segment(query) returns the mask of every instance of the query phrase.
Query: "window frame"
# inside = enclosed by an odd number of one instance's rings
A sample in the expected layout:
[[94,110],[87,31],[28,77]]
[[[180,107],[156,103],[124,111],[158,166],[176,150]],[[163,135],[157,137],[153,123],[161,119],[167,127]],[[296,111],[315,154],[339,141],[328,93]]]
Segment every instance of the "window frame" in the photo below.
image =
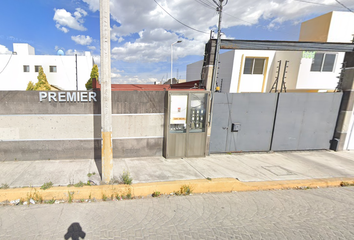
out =
[[[40,69],[40,67],[43,67],[40,65],[35,65],[35,72],[38,73]],[[37,69],[38,67],[38,71]]]
[[[243,74],[248,75],[264,75],[264,72],[267,59],[266,57],[245,57],[245,62],[243,68]],[[255,73],[255,70],[256,60],[261,60],[263,61],[262,68],[262,73]],[[246,73],[246,63],[248,59],[251,59],[252,61],[251,66],[251,70],[250,72],[248,71]]]
[[23,72],[30,72],[30,66],[28,65],[23,65]]
[[[312,61],[311,67],[310,68],[310,72],[334,72],[335,67],[337,59],[337,57],[338,53],[334,53],[328,52],[330,53],[320,52],[316,52],[314,57]],[[327,54],[328,55],[334,56],[334,57],[331,70],[324,70],[325,64],[327,58]],[[315,60],[317,55],[318,56],[321,55],[322,57],[320,65],[319,70],[315,69],[312,68],[314,68],[314,64],[316,60]]]
[[[51,65],[53,66],[49,66],[49,72],[52,73],[57,73],[57,66]],[[54,72],[54,70],[55,70],[55,71]]]

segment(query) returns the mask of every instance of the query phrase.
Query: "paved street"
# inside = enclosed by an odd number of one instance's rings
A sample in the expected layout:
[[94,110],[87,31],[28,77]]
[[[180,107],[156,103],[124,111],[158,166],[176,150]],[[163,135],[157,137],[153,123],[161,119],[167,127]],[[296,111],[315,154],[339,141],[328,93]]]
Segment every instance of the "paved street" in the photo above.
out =
[[354,239],[354,186],[345,188],[332,188],[305,190],[294,190],[226,193],[220,194],[204,194],[188,196],[177,196],[106,202],[19,206],[0,206],[0,239],[79,239],[79,235],[85,239]]

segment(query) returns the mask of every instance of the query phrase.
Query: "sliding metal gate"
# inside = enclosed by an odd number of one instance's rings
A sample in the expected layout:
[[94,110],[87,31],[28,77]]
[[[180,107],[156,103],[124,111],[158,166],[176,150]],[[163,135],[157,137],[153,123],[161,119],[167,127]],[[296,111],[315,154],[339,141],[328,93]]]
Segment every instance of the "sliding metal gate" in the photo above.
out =
[[343,93],[236,93],[232,94],[228,93],[216,93],[215,98],[210,143],[210,153],[224,152],[245,151],[266,151],[324,149],[329,149],[331,138],[332,140],[340,103]]

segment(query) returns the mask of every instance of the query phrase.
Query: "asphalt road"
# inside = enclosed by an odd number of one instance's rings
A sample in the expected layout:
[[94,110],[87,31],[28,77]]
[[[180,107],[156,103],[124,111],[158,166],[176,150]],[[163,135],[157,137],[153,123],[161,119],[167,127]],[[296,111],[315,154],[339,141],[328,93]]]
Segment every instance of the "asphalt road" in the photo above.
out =
[[354,187],[318,189],[247,192],[240,192],[217,194],[204,194],[188,196],[178,196],[102,202],[88,203],[76,203],[32,205],[28,206],[0,206],[0,239],[74,239],[137,239],[283,239],[354,239]]

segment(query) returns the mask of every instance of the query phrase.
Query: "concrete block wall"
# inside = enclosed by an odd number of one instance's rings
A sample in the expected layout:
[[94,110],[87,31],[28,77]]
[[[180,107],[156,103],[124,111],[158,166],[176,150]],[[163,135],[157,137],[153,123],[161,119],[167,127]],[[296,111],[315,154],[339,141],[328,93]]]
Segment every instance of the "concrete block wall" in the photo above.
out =
[[114,158],[135,157],[162,156],[164,129],[164,122],[165,92],[159,91],[125,91],[121,92],[112,92],[113,123],[112,123],[113,156]]
[[334,137],[339,143],[333,145],[331,149],[340,151],[347,150],[348,145],[348,141],[350,141],[351,124],[353,116],[354,110],[354,68],[347,68],[345,71],[343,80],[342,84],[343,96],[338,117],[337,124],[335,132]]
[[[97,102],[43,101],[39,102],[39,92],[11,91],[0,91],[0,161],[28,160],[83,159],[101,159],[101,136],[100,95],[97,91]],[[164,98],[165,92],[134,92],[112,92],[113,128],[112,136],[113,146],[113,157],[136,157],[161,156],[163,144],[164,106]]]

